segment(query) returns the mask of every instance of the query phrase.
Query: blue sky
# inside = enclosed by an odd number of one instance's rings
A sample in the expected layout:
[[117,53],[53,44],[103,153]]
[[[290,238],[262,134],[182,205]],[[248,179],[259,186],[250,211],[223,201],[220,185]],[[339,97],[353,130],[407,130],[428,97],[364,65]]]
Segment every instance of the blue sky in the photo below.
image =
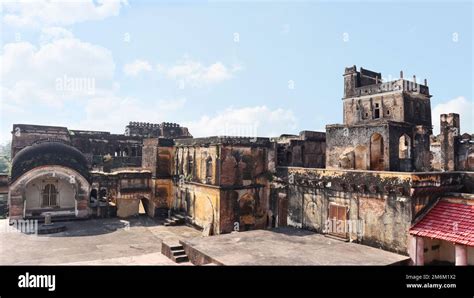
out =
[[[410,79],[414,73],[420,82],[426,77],[432,94],[432,113],[461,112],[461,131],[474,132],[473,115],[473,2],[440,1],[435,3],[398,1],[316,2],[235,2],[111,1],[102,7],[102,2],[77,1],[74,7],[65,2],[55,5],[35,1],[21,5],[12,2],[2,5],[2,78],[0,143],[10,139],[11,123],[30,123],[67,126],[73,129],[95,129],[122,133],[127,121],[175,122],[188,126],[194,136],[225,134],[273,136],[285,133],[297,133],[301,130],[324,130],[325,124],[342,123],[343,67],[355,65],[379,72],[386,78],[398,78],[400,69]],[[65,79],[93,79],[94,90],[58,90],[58,80]],[[438,125],[439,116],[433,114],[433,125]]]

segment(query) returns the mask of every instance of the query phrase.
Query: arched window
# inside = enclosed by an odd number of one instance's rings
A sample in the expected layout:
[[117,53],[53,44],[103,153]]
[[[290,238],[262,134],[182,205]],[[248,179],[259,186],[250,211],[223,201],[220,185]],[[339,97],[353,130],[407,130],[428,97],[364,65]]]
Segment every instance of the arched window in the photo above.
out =
[[209,156],[206,161],[206,181],[210,181],[212,178],[212,158]]
[[370,170],[383,171],[384,169],[384,144],[382,135],[381,135],[377,133],[372,134],[372,135],[370,139]]
[[129,152],[128,148],[125,148],[122,152],[122,156],[124,157],[128,157],[129,153]]
[[192,157],[193,156],[188,156],[187,169],[187,175],[193,175],[194,167],[194,161]]
[[50,207],[57,206],[57,193],[58,195],[56,188],[53,184],[46,184],[45,189],[44,187],[42,195],[43,199],[42,206],[45,207]]
[[379,103],[375,103],[374,118],[375,119],[381,118],[380,117],[380,108]]
[[405,134],[403,134],[399,139],[399,159],[407,159],[411,157],[411,140],[409,136]]
[[120,148],[116,148],[114,155],[115,157],[119,157],[121,155],[121,151]]

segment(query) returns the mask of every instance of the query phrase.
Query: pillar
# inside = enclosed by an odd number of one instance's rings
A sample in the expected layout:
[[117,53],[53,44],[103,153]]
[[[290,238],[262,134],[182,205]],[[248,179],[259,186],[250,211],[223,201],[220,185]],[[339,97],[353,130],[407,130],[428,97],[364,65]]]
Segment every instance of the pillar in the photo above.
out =
[[422,237],[414,236],[410,236],[410,243],[409,252],[411,259],[412,264],[418,266],[423,266],[424,264],[424,241]]
[[458,266],[466,266],[468,262],[467,247],[468,246],[463,245],[455,244],[455,265]]

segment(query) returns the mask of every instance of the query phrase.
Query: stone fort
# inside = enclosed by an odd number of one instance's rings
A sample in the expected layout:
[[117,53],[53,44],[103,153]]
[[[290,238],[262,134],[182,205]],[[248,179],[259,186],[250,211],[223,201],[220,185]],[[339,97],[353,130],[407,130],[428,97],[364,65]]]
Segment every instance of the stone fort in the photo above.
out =
[[[284,134],[278,137],[235,137],[229,136],[193,138],[187,128],[174,123],[155,123],[130,122],[123,135],[103,131],[70,130],[64,127],[23,124],[14,124],[12,130],[12,169],[8,177],[2,177],[3,194],[8,194],[8,214],[10,219],[43,219],[47,212],[55,219],[110,217],[126,218],[143,213],[151,217],[165,218],[168,225],[189,224],[209,235],[276,227],[290,226],[325,234],[329,236],[411,256],[413,263],[418,265],[441,261],[462,265],[474,263],[474,138],[472,134],[461,134],[459,114],[440,114],[441,133],[435,137],[432,132],[431,97],[426,79],[422,85],[415,80],[405,80],[402,72],[398,80],[383,82],[380,73],[353,66],[345,69],[343,76],[343,123],[327,125],[325,132],[303,131],[298,135]],[[364,232],[328,229],[327,223],[332,221],[343,222],[356,221],[363,222]],[[454,222],[458,229],[451,229]]]

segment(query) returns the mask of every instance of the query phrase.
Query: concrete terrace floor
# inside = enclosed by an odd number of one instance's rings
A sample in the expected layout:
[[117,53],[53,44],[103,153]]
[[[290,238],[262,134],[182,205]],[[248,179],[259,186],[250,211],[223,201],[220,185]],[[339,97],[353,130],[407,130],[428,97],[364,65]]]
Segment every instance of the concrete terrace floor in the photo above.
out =
[[190,246],[195,252],[210,257],[215,264],[231,265],[389,265],[408,260],[409,257],[389,252],[379,249],[363,245],[341,241],[308,231],[291,228],[279,228],[270,230],[258,230],[228,234],[206,238],[185,239],[183,243]]
[[173,244],[183,241],[199,253],[210,257],[216,264],[231,265],[386,265],[409,259],[407,257],[366,246],[333,239],[304,230],[289,228],[281,228],[269,230],[258,230],[207,237],[203,237],[200,231],[188,226],[164,226],[159,222],[144,216],[126,220],[116,218],[102,219],[78,220],[60,223],[67,226],[67,230],[61,233],[46,235],[30,235],[10,231],[7,219],[0,219],[0,265],[193,265],[189,262],[177,264],[161,254],[161,242]]
[[[201,237],[201,233],[193,228],[185,226],[166,227],[145,216],[140,217],[127,220],[121,220],[117,218],[82,220],[78,220],[60,223],[67,226],[67,230],[61,233],[46,235],[23,234],[18,232],[12,232],[8,225],[8,220],[4,219],[0,220],[0,265],[178,265],[160,253],[162,241],[178,242],[179,239],[190,237]],[[188,266],[192,263],[181,263]]]

